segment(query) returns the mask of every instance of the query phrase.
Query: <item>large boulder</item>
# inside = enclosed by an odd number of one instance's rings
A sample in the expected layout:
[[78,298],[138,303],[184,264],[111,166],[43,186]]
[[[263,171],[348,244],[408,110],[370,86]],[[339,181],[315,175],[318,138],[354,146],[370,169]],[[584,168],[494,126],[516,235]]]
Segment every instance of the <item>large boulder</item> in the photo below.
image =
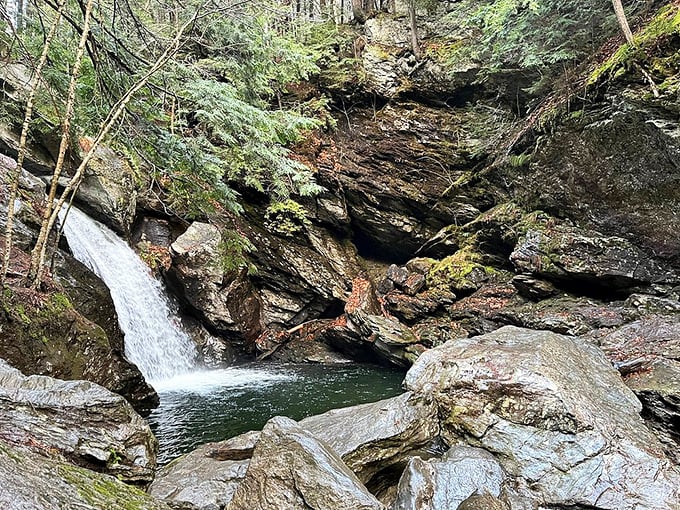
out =
[[114,475],[124,481],[145,486],[152,480],[156,463],[157,442],[148,425],[132,408],[123,397],[114,394],[99,385],[85,381],[64,381],[44,376],[25,376],[0,359],[0,428],[3,432],[3,439],[12,444],[33,446],[42,450],[58,452],[74,464]]
[[506,481],[505,472],[493,455],[484,450],[463,446],[454,446],[439,459],[424,460],[419,457],[411,458],[399,482],[397,498],[390,510],[439,510],[445,508],[458,508],[463,501],[476,494],[487,494],[499,498],[505,489]]
[[331,446],[359,478],[370,487],[372,479],[379,473],[404,463],[409,457],[433,444],[438,436],[437,409],[436,404],[408,393],[378,402],[329,411],[323,414],[306,418],[300,422],[300,426]]
[[211,510],[215,508],[224,508],[229,504],[238,486],[245,476],[255,446],[260,436],[260,432],[250,432],[219,443],[208,443],[164,466],[157,474],[149,489],[151,495],[160,499],[190,503],[200,510]]
[[67,463],[64,459],[45,450],[37,452],[25,447],[18,447],[0,439],[0,507],[7,509],[26,510],[38,509],[43,510],[87,509],[126,510],[134,509],[155,510],[170,510],[169,506],[151,497],[142,491],[119,480],[115,477],[102,474]]
[[260,303],[252,287],[243,274],[236,272],[226,273],[223,267],[222,260],[225,255],[222,251],[222,235],[218,227],[207,223],[195,222],[170,245],[173,264],[167,275],[170,284],[208,326],[213,331],[223,334],[237,334],[242,331],[245,335],[256,336],[260,329]]
[[409,371],[405,381],[407,388],[417,394],[428,396],[439,402],[443,436],[450,445],[462,439],[470,444],[492,452],[508,474],[528,487],[533,500],[545,507],[570,506],[618,510],[639,508],[678,509],[680,474],[664,455],[661,445],[638,416],[642,406],[598,348],[582,341],[548,332],[527,330],[508,326],[486,335],[454,341],[424,353]]
[[254,451],[245,478],[238,487],[229,506],[229,510],[279,510],[285,508],[290,510],[314,508],[320,510],[377,510],[385,507],[367,490],[333,450],[288,418],[275,417],[266,424]]
[[[77,191],[75,199],[78,204],[88,215],[112,228],[116,232],[127,235],[134,219],[136,208],[136,197],[135,174],[129,162],[118,154],[108,147],[100,145],[95,149],[93,158],[90,160],[83,179]],[[86,151],[92,140],[86,139],[81,139],[81,147]]]

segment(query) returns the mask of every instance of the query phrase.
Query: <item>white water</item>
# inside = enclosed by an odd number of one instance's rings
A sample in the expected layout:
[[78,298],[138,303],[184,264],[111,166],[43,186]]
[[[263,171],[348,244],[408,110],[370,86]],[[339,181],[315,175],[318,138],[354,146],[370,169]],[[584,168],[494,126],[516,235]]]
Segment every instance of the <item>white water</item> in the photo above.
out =
[[72,207],[65,222],[64,232],[75,258],[86,265],[104,281],[109,288],[118,315],[120,326],[125,334],[125,353],[128,359],[137,365],[147,381],[154,385],[195,370],[196,351],[193,342],[181,328],[179,318],[173,313],[161,285],[151,274],[148,268],[125,242],[105,226]]

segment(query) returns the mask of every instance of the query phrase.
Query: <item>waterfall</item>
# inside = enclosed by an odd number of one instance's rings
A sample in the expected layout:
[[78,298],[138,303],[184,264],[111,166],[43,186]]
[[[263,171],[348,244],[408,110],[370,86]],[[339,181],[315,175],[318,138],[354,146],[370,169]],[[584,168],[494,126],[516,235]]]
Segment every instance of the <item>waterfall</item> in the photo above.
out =
[[125,353],[128,359],[136,364],[146,379],[151,382],[162,381],[192,371],[196,354],[194,343],[181,328],[179,318],[173,313],[169,302],[160,283],[152,276],[149,269],[126,243],[108,228],[72,207],[65,221],[64,232],[75,258],[86,265],[105,282],[109,289],[118,315],[120,326],[125,335]]

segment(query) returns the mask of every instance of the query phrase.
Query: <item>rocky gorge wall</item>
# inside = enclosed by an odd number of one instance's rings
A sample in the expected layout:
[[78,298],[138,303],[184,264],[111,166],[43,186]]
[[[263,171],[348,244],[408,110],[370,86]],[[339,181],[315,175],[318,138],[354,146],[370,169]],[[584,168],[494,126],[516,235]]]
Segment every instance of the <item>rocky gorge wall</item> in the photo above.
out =
[[[135,219],[108,210],[98,216],[133,238],[143,256],[154,262],[197,326],[207,361],[217,364],[231,361],[236,353],[270,359],[318,362],[365,359],[409,368],[403,397],[306,419],[298,424],[276,417],[259,433],[205,446],[163,470],[151,487],[152,496],[192,508],[444,508],[442,500],[454,508],[679,508],[677,455],[680,306],[678,252],[679,152],[677,87],[669,86],[655,99],[634,66],[564,102],[560,90],[531,91],[538,78],[514,59],[490,73],[474,54],[460,59],[453,70],[440,65],[441,30],[421,12],[425,58],[418,62],[410,52],[406,19],[377,15],[360,28],[365,45],[358,56],[363,74],[362,93],[347,98],[336,130],[297,150],[315,168],[326,193],[304,202],[306,221],[294,216],[295,232],[286,234],[267,218],[264,197],[244,190],[245,214],[231,222],[257,247],[250,260],[258,272],[225,272],[219,262],[223,231],[209,223],[177,224],[153,196],[122,191],[120,211],[136,210]],[[133,401],[153,398],[136,373],[118,382],[78,362],[58,363],[45,356],[57,338],[76,338],[81,348],[93,339],[99,353],[88,359],[125,363],[112,311],[94,317],[86,308],[84,277],[71,269],[57,273],[76,290],[68,295],[76,310],[58,309],[68,316],[68,333],[58,332],[43,342],[10,299],[3,300],[3,357],[10,357],[17,344],[36,347],[27,362],[8,360],[26,372],[97,381]],[[656,62],[676,56],[680,41],[677,30],[657,40]],[[16,460],[15,448],[36,447],[24,438],[3,438],[2,456]],[[665,61],[652,69],[659,84],[677,77],[677,68]],[[108,179],[85,184],[80,200],[87,204],[102,193],[86,191]],[[472,32],[448,35],[471,46],[481,43]],[[31,214],[25,209],[26,235],[18,246],[30,244]],[[591,45],[618,39],[605,29]],[[163,508],[163,503],[144,500],[139,508]],[[531,107],[546,115],[532,125]],[[24,192],[36,186],[27,175]]]

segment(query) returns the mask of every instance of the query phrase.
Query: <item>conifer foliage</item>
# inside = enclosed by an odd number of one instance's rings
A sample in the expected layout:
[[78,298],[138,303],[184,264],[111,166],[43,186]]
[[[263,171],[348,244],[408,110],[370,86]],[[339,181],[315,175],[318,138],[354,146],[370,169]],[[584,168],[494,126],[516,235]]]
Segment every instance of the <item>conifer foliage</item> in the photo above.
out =
[[[29,6],[20,31],[10,16],[0,18],[1,45],[8,65],[21,66],[33,77],[23,111],[16,111],[15,128],[19,131],[23,120],[26,127],[22,144],[63,133],[54,179],[55,205],[48,203],[38,243],[34,250],[30,278],[34,285],[39,285],[48,235],[55,222],[57,211],[76,191],[92,153],[101,142],[113,145],[132,160],[140,181],[157,188],[176,216],[209,218],[215,212],[238,213],[241,207],[234,186],[249,186],[269,195],[274,202],[288,200],[291,195],[309,195],[320,191],[309,168],[289,156],[287,146],[298,141],[303,131],[317,127],[317,121],[281,104],[288,84],[304,79],[316,71],[316,54],[293,41],[289,11],[269,2],[226,0],[152,0],[142,3],[119,0],[43,0]],[[57,177],[68,165],[69,183],[62,195],[56,195]],[[6,233],[6,255],[11,247],[11,220]],[[87,137],[92,140],[85,151],[79,141]],[[53,35],[46,37],[50,27],[55,27]],[[9,179],[18,179],[20,168]],[[3,279],[8,267],[3,263]]]

